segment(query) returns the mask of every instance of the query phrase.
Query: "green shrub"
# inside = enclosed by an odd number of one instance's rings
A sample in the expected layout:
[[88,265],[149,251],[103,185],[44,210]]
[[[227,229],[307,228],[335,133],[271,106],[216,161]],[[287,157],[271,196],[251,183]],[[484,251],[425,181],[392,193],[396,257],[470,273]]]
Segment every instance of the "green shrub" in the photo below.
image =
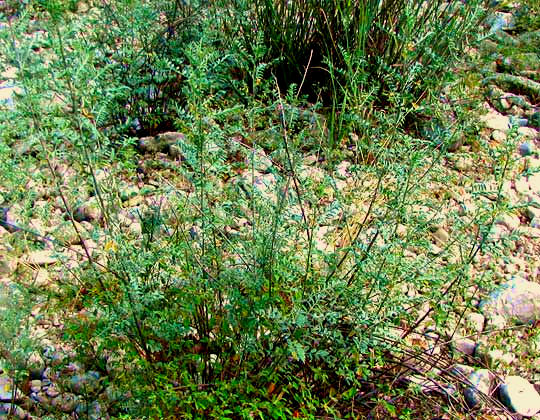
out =
[[[184,53],[184,45],[200,35],[193,4],[187,5],[181,1],[122,1],[105,1],[83,13],[84,19],[78,14],[71,13],[69,4],[61,1],[46,2],[32,1],[19,10],[19,15],[40,17],[46,25],[49,19],[61,21],[63,32],[39,41],[32,48],[52,48],[60,59],[50,64],[60,66],[70,66],[72,62],[79,64],[80,57],[85,57],[87,61],[79,69],[71,83],[78,87],[86,85],[84,97],[66,97],[66,92],[72,92],[66,79],[62,85],[50,86],[59,101],[63,101],[77,112],[82,109],[87,116],[95,120],[98,128],[103,129],[111,136],[128,134],[146,135],[172,128],[172,117],[176,105],[182,105],[184,101],[182,89],[182,73],[186,60]],[[18,20],[19,26],[25,21]]]
[[93,18],[86,21],[87,27],[81,29],[89,32],[86,45],[91,46],[94,59],[100,75],[99,91],[107,93],[101,101],[102,107],[96,117],[99,125],[109,125],[115,129],[123,126],[140,135],[151,134],[172,128],[171,116],[176,104],[182,104],[184,100],[182,90],[182,69],[185,64],[184,45],[196,36],[198,27],[192,8],[179,0],[174,1],[108,1],[103,4]]
[[[53,301],[66,314],[64,335],[86,364],[110,365],[110,382],[133,397],[117,402],[114,414],[128,418],[277,418],[360,415],[359,406],[373,408],[372,394],[389,412],[396,409],[377,393],[394,392],[380,377],[397,376],[404,356],[432,364],[437,360],[403,341],[429,316],[434,325],[445,326],[451,308],[468,305],[465,292],[474,282],[468,268],[481,248],[500,202],[487,203],[468,219],[448,215],[456,237],[436,250],[430,239],[444,205],[423,198],[434,182],[447,182],[437,169],[446,151],[398,130],[404,119],[398,108],[419,100],[458,47],[441,33],[440,9],[391,3],[381,11],[372,4],[345,4],[326,20],[313,3],[289,3],[290,13],[271,3],[256,2],[254,10],[237,3],[233,13],[255,13],[261,33],[277,37],[277,25],[284,25],[286,37],[267,45],[264,37],[253,40],[244,25],[246,60],[240,69],[255,69],[251,86],[239,80],[223,81],[228,70],[234,74],[238,51],[225,49],[218,21],[208,22],[208,9],[186,10],[181,19],[172,19],[184,2],[125,1],[105,2],[82,17],[63,13],[41,16],[48,31],[42,54],[34,54],[35,41],[24,36],[31,19],[25,13],[2,34],[4,59],[17,68],[23,94],[10,114],[18,129],[5,134],[8,143],[18,136],[35,140],[35,164],[50,169],[49,185],[73,227],[78,195],[88,191],[104,216],[85,235],[99,244],[94,251],[82,240],[81,257],[70,263]],[[312,65],[321,66],[333,76],[319,85],[329,88],[334,106],[359,127],[371,116],[377,123],[365,127],[372,139],[356,149],[370,158],[351,157],[350,176],[333,176],[329,161],[319,181],[305,175],[304,153],[324,129],[321,115],[301,109],[300,85],[280,92],[280,84],[261,82],[259,98],[248,97],[266,68],[281,71],[281,82],[298,82],[306,58],[316,49],[323,52]],[[137,117],[147,132],[156,128],[154,119],[170,121],[186,135],[175,144],[182,159],[134,155],[133,139],[118,137]],[[148,164],[151,181],[137,206],[121,202],[120,180],[137,180],[136,166]],[[467,6],[448,6],[448,23],[460,41],[480,10]],[[310,13],[314,39],[296,39],[292,27],[300,13]],[[133,207],[141,230],[127,230],[117,213],[124,206]],[[64,182],[55,171],[53,159],[60,159],[77,172],[72,184]],[[262,183],[255,158],[261,148],[274,160]],[[508,144],[493,161],[503,179],[510,151]],[[444,144],[453,141],[453,134],[442,130],[437,139]],[[290,73],[282,66],[289,55],[297,58]],[[385,115],[380,109],[385,103],[397,108]],[[324,249],[324,227],[333,243]],[[423,31],[413,33],[413,25],[421,22]],[[159,93],[148,100],[148,89]],[[428,52],[428,39],[437,49]]]

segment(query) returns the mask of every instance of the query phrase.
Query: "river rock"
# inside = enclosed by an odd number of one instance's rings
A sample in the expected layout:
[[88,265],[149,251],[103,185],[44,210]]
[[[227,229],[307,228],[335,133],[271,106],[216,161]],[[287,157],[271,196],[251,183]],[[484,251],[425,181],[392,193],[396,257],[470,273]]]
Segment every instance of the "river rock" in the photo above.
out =
[[462,381],[466,379],[472,374],[475,372],[475,368],[467,365],[461,364],[455,364],[450,371],[457,379],[462,380]]
[[468,156],[460,156],[455,160],[454,164],[454,168],[459,171],[461,172],[465,172],[471,170],[474,166],[474,161],[472,157]]
[[531,206],[528,206],[525,212],[526,216],[531,220],[536,218],[540,218],[540,208],[537,207],[533,205],[529,205]]
[[494,130],[491,135],[492,139],[497,142],[502,142],[506,140],[506,134],[502,131],[498,130]]
[[539,138],[539,134],[537,130],[533,128],[529,127],[519,127],[517,131],[518,131],[519,136],[520,134],[524,140],[525,139],[532,141],[536,140]]
[[51,233],[53,237],[62,243],[66,245],[75,245],[81,243],[81,237],[80,239],[79,234],[83,235],[84,235],[85,231],[84,227],[78,222],[74,221],[75,227],[71,221],[65,221],[56,227]]
[[499,224],[493,224],[487,236],[487,240],[490,242],[496,242],[501,240],[507,237],[511,234],[511,232],[505,225]]
[[530,189],[531,190],[537,194],[540,194],[540,172],[536,172],[536,173],[530,176],[528,181]]
[[446,230],[442,229],[444,228],[438,227],[435,232],[432,234],[435,241],[439,246],[443,246],[447,243],[449,239],[449,235]]
[[481,403],[483,399],[483,396],[489,396],[494,375],[487,369],[479,369],[468,376],[467,381],[468,386],[464,392],[464,396],[467,403],[471,408],[475,407]]
[[37,266],[45,266],[54,264],[58,262],[58,259],[55,252],[51,250],[41,250],[37,251],[33,251],[26,255],[22,260],[27,264]]
[[497,367],[502,364],[502,365],[509,366],[515,361],[516,357],[513,353],[506,353],[499,349],[494,349],[487,352],[486,357],[488,364],[493,368]]
[[15,93],[19,93],[22,91],[17,86],[10,82],[7,82],[0,84],[0,105],[4,104],[6,106],[11,109],[14,107],[14,103],[13,98]]
[[77,222],[88,221],[99,221],[103,216],[102,210],[98,200],[95,196],[90,198],[82,205],[75,210],[74,214],[74,218]]
[[104,420],[110,418],[104,411],[99,401],[94,401],[90,403],[83,402],[77,405],[75,412],[83,418],[90,420]]
[[89,394],[94,393],[99,390],[100,386],[100,376],[98,372],[93,371],[89,371],[82,374],[78,374],[71,377],[69,384],[72,391],[78,394]]
[[519,147],[519,152],[521,156],[528,156],[534,153],[534,146],[530,143],[532,142],[523,142]]
[[528,323],[536,320],[540,320],[540,284],[520,278],[514,278],[509,281],[502,284],[485,299],[480,304],[480,308],[482,312],[489,316],[498,315],[502,316],[509,320],[512,319],[522,323]]
[[42,384],[40,379],[35,379],[30,381],[30,389],[31,391],[36,393],[40,392]]
[[41,288],[45,288],[50,286],[52,281],[48,271],[44,268],[40,268],[34,272],[34,274],[32,278],[32,282],[33,286]]
[[349,178],[352,174],[348,171],[351,165],[351,163],[347,161],[342,161],[336,168],[335,173],[337,177],[341,179],[345,179]]
[[481,122],[483,122],[486,126],[488,128],[501,131],[505,133],[509,130],[510,126],[510,121],[509,117],[503,115],[493,110],[484,115],[480,117]]
[[515,180],[514,185],[517,192],[526,196],[529,197],[530,193],[530,188],[529,183],[528,183],[526,178],[522,177]]
[[514,118],[512,121],[513,124],[517,124],[520,127],[526,127],[528,123],[528,119],[526,118]]
[[7,255],[5,252],[5,250],[0,247],[0,251],[2,255],[0,259],[0,276],[9,276],[13,274],[16,270],[18,265],[18,261],[16,257]]
[[455,396],[458,392],[457,388],[454,385],[437,381],[433,379],[424,377],[419,375],[406,376],[405,381],[409,383],[417,385],[422,393],[427,394],[436,393],[441,394],[445,396]]
[[40,354],[36,350],[29,355],[27,359],[28,365],[28,372],[31,380],[41,380],[43,373],[45,369],[45,362]]
[[540,396],[532,384],[522,377],[516,376],[508,376],[505,379],[499,390],[500,399],[507,408],[523,416],[531,417],[540,411]]
[[185,137],[182,133],[176,132],[166,132],[153,137],[145,137],[139,139],[138,146],[141,151],[149,153],[170,153],[174,157],[179,157],[181,153],[181,148],[170,146],[178,146],[178,144],[184,142]]
[[519,227],[520,225],[520,220],[518,216],[514,214],[510,214],[506,213],[508,214],[503,214],[498,217],[495,222],[495,224],[504,226],[509,229],[507,230],[513,231]]
[[259,149],[254,150],[246,157],[245,161],[247,168],[252,168],[256,171],[259,171],[265,173],[271,168],[273,164],[271,160],[263,149],[259,148]]
[[485,323],[485,319],[484,315],[481,314],[476,312],[472,312],[472,313],[467,314],[466,319],[469,326],[475,331],[479,333],[483,331]]
[[139,195],[140,191],[140,189],[135,185],[131,185],[125,184],[120,188],[119,193],[120,197],[122,201],[127,201]]
[[490,33],[494,33],[500,31],[507,31],[515,29],[516,25],[516,20],[512,13],[499,12],[495,12],[486,22],[490,27]]
[[251,171],[246,171],[243,173],[241,182],[246,186],[247,193],[251,195],[251,191],[255,191],[263,198],[274,203],[277,198],[276,192],[277,186],[277,179],[275,175],[271,173],[265,174],[257,172],[251,173]]
[[466,338],[457,338],[452,342],[452,346],[454,350],[458,352],[466,355],[471,356],[475,353],[476,344],[473,340]]
[[499,331],[504,329],[507,327],[508,321],[506,317],[501,315],[493,314],[492,314],[487,318],[486,329],[491,330],[499,330]]
[[58,389],[53,385],[49,385],[45,393],[48,397],[53,398],[57,397],[60,393]]
[[6,376],[0,376],[0,402],[13,402],[11,401],[17,402],[21,400],[22,394],[19,389],[15,390],[15,389],[12,379]]
[[33,155],[37,152],[39,144],[35,139],[17,139],[11,147],[13,154],[20,157],[25,156]]
[[[62,365],[66,361],[67,357],[66,355],[58,351],[52,347],[47,347],[44,351],[43,357],[47,360],[49,365],[54,367]],[[50,368],[44,370],[43,378],[52,379],[50,375],[55,376]]]
[[73,394],[68,393],[64,393],[59,395],[51,400],[51,405],[57,409],[65,413],[70,413],[74,411],[76,407],[79,402],[79,398]]
[[0,207],[0,226],[7,230],[8,232],[12,233],[20,230],[19,226],[20,222],[17,217],[17,211],[14,206],[10,208],[8,207]]
[[11,418],[15,418],[23,420],[28,418],[28,413],[20,407],[16,405],[14,405],[7,403],[2,403],[4,404],[0,404],[0,418],[3,419],[5,418],[4,415],[10,415],[14,417],[8,417]]
[[33,402],[34,401],[42,406],[47,409],[49,406],[50,408],[51,401],[49,397],[42,391],[37,393],[33,392],[30,393],[30,398]]

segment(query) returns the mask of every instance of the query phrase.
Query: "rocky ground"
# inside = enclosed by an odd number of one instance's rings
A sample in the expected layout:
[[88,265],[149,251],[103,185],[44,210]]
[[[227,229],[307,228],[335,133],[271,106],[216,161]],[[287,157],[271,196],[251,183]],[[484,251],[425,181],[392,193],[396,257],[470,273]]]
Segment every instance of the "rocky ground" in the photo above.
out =
[[[483,251],[475,260],[472,273],[480,277],[488,272],[497,283],[472,289],[476,306],[457,313],[444,331],[433,331],[428,317],[424,321],[424,332],[410,338],[431,353],[445,353],[453,363],[444,373],[439,368],[427,367],[418,375],[407,375],[406,380],[426,394],[446,394],[463,400],[478,418],[540,418],[540,106],[540,58],[537,52],[530,52],[531,46],[540,45],[540,32],[516,33],[512,11],[495,16],[492,26],[498,41],[486,41],[479,52],[492,58],[492,66],[484,71],[486,92],[485,113],[477,119],[484,126],[482,147],[462,146],[446,158],[442,166],[443,176],[433,183],[425,202],[446,200],[444,206],[457,212],[464,220],[472,214],[479,200],[495,200],[499,194],[507,201],[507,211],[496,219],[487,241],[500,252]],[[22,221],[22,204],[0,202],[0,286],[7,290],[16,277],[32,287],[55,289],[55,282],[60,281],[66,262],[83,262],[88,249],[98,261],[113,246],[105,237],[93,235],[95,226],[103,225],[103,215],[95,198],[83,189],[77,192],[75,219],[85,242],[81,244],[80,237],[65,219],[60,198],[54,194],[51,182],[29,181],[26,188],[34,192],[33,208],[37,210],[28,225]],[[117,374],[108,362],[108,355],[103,355],[104,369],[98,372],[73,360],[73,349],[62,343],[62,314],[50,315],[47,302],[38,302],[32,310],[33,324],[31,335],[40,341],[45,350],[43,354],[34,353],[29,360],[29,375],[23,386],[16,388],[9,375],[0,373],[0,419],[10,414],[20,419],[73,418],[105,419],[115,415],[122,402],[129,398],[108,385],[108,376]],[[136,239],[142,230],[138,211],[153,205],[165,206],[174,201],[155,186],[169,177],[168,169],[182,154],[175,146],[182,133],[169,133],[140,140],[141,166],[138,177],[111,181],[109,172],[102,171],[97,174],[100,181],[117,183],[123,205],[115,212],[125,233]],[[276,176],[270,169],[274,163],[262,150],[255,153],[254,172],[239,173],[229,183],[250,183],[273,201]],[[500,191],[496,190],[495,175],[489,171],[490,149],[503,144],[508,138],[517,140],[512,156],[512,170]],[[436,255],[448,247],[454,234],[451,218],[442,218],[432,233],[433,251]],[[344,238],[328,221],[317,229],[315,246],[320,250],[335,249]],[[358,180],[350,173],[351,162],[345,160],[333,174],[337,188],[344,194],[358,189]],[[18,88],[13,81],[14,69],[2,75],[0,99],[7,107],[13,106]],[[11,246],[13,235],[28,235],[24,228],[40,235],[28,234],[43,245],[40,250],[21,251]],[[317,182],[326,175],[317,165],[318,157],[305,156],[303,176]],[[77,183],[75,171],[63,162],[55,162],[55,172],[65,185]],[[240,234],[248,225],[248,220],[237,220],[225,229]],[[188,181],[174,177],[175,191],[189,192],[192,187]],[[52,241],[53,237],[67,246],[61,253]],[[29,153],[28,147],[22,143],[16,153]],[[159,174],[145,170],[151,164],[160,169]],[[418,257],[411,248],[410,258]],[[485,186],[478,195],[478,185]],[[441,382],[445,374],[451,379]]]

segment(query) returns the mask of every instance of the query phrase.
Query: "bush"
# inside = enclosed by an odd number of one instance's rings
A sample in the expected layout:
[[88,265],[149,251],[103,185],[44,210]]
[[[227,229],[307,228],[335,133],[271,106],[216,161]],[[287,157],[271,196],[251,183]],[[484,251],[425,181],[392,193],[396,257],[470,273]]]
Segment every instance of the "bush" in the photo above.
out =
[[[19,157],[51,171],[47,184],[82,245],[75,257],[58,243],[57,252],[71,259],[57,291],[50,298],[66,312],[64,338],[74,344],[80,358],[102,372],[108,364],[109,381],[133,397],[115,404],[116,414],[138,418],[277,418],[360,415],[359,402],[373,408],[372,395],[378,396],[378,378],[399,375],[403,357],[430,364],[437,363],[427,352],[404,341],[427,320],[439,326],[447,324],[450,307],[467,304],[464,291],[474,283],[468,271],[472,260],[483,246],[498,203],[488,204],[466,220],[449,213],[456,238],[435,249],[430,238],[438,223],[442,204],[423,200],[422,193],[446,179],[436,169],[446,151],[400,131],[400,107],[415,103],[439,83],[433,78],[445,70],[481,10],[475,1],[441,8],[443,3],[351,3],[325,4],[326,16],[314,2],[276,2],[234,3],[233,18],[256,16],[256,26],[269,42],[256,38],[240,19],[246,60],[239,69],[255,68],[252,84],[222,79],[238,70],[239,51],[225,49],[219,24],[208,22],[209,9],[178,1],[152,3],[141,0],[101,3],[85,15],[71,15],[61,8],[40,16],[48,32],[41,55],[31,53],[36,41],[25,36],[30,20],[24,13],[3,35],[5,58],[17,67],[23,92],[11,114],[20,129],[5,135],[10,143],[18,136],[35,140],[34,155]],[[311,68],[322,67],[321,77],[304,83],[327,90],[331,103],[344,114],[376,115],[368,106],[390,107],[389,116],[380,111],[368,134],[375,134],[364,147],[369,159],[351,158],[354,164],[333,176],[333,166],[306,168],[302,153],[318,127],[310,123],[315,111],[306,118],[300,97],[303,73],[313,49]],[[124,136],[137,118],[143,133],[163,129],[163,120],[183,131],[176,142],[177,160],[162,154],[137,156],[133,145],[140,140]],[[88,229],[79,229],[74,219],[81,200],[93,202],[101,214]],[[142,171],[149,180],[134,202],[126,199],[120,181],[133,184]],[[274,70],[281,84],[262,83],[260,97],[247,99],[265,68]],[[58,160],[76,171],[70,180],[58,174]],[[508,149],[495,159],[505,173]],[[305,172],[319,169],[324,174],[316,181]],[[445,131],[437,139],[446,144],[454,139]],[[272,161],[263,171],[260,166],[267,152]],[[477,236],[471,236],[471,224],[483,226]],[[392,404],[377,396],[376,401],[391,411]],[[126,226],[125,217],[135,219],[137,228]],[[279,87],[296,81],[298,86],[281,91]],[[223,17],[223,8],[211,11]],[[359,126],[365,119],[350,119]]]
[[92,55],[99,70],[101,82],[98,91],[107,93],[100,101],[101,107],[96,115],[98,126],[109,125],[115,129],[125,127],[140,136],[151,134],[172,128],[171,115],[176,105],[183,105],[184,99],[182,89],[182,69],[185,64],[184,45],[197,36],[197,20],[192,8],[180,0],[172,1],[137,2],[125,1],[104,2],[95,18],[86,21],[87,27],[80,29],[90,33],[87,46],[92,45]]

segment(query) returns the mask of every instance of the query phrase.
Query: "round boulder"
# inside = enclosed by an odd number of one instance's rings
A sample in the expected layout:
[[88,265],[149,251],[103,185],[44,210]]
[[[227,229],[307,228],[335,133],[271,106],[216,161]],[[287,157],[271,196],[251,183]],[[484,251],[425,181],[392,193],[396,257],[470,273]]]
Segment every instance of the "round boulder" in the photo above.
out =
[[510,410],[523,416],[531,417],[540,411],[540,396],[532,384],[522,377],[516,376],[509,376],[505,378],[504,384],[501,385],[499,392],[501,402]]
[[515,320],[521,323],[529,323],[540,319],[540,284],[520,278],[514,278],[498,287],[494,292],[480,303],[480,308],[483,313],[490,316],[496,315]]
[[485,397],[490,395],[491,386],[494,376],[490,370],[486,369],[479,369],[468,376],[467,383],[470,385],[465,389],[464,394],[465,400],[471,408],[475,407],[481,403]]

